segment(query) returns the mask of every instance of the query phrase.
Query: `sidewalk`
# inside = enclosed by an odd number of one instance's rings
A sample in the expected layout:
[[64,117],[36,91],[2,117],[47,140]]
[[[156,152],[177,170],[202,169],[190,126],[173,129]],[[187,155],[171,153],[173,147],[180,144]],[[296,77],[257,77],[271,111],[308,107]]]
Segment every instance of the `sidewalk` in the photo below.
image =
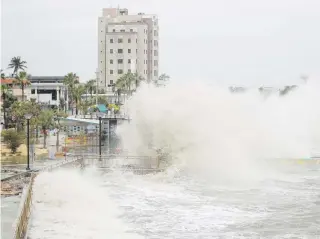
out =
[[[4,197],[6,196],[1,196],[1,238],[4,239],[12,239],[14,231],[13,230],[13,225],[18,216],[20,203],[21,199],[21,193],[20,195],[12,196]],[[60,162],[65,161],[64,157],[63,159],[52,159],[54,160],[47,159],[43,159],[37,160],[32,164],[30,166],[31,169],[39,169],[39,170],[45,167],[57,164]],[[15,171],[26,172],[26,164],[21,164],[17,165],[13,165],[13,168]],[[24,184],[22,180],[22,179],[18,180],[15,180],[15,182],[11,183],[12,185],[16,183],[20,183],[23,187]],[[1,167],[4,168],[4,166]]]

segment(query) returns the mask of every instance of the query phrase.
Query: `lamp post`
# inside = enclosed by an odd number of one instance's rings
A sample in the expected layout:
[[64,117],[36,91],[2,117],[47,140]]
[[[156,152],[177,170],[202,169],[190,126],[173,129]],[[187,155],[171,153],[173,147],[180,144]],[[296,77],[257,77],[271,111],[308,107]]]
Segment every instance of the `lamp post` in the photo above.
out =
[[26,170],[30,170],[30,139],[29,135],[30,137],[29,132],[30,120],[32,116],[32,114],[31,113],[27,113],[26,115],[25,113],[25,117],[27,120],[27,166]]
[[56,131],[57,135],[55,136],[57,136],[56,143],[56,152],[60,151],[59,150],[59,144],[60,146],[59,140],[60,126],[60,118],[56,116],[55,118],[54,116],[54,121],[58,123],[56,124],[57,128],[57,133]]
[[102,124],[101,120],[102,122],[102,116],[105,115],[101,112],[98,112],[97,115],[99,119],[99,160],[101,160],[101,148],[102,144],[101,140],[102,136]]

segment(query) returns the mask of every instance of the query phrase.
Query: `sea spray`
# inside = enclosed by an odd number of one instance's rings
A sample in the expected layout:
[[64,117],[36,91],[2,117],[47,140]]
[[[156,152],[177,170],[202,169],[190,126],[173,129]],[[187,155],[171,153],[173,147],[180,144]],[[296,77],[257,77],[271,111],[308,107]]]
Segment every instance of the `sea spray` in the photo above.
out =
[[96,169],[92,168],[81,172],[77,169],[72,169],[60,170],[52,172],[45,172],[38,175],[35,179],[33,197],[34,198],[33,205],[32,216],[36,220],[32,220],[29,234],[30,238],[75,238],[79,239],[84,238],[104,238],[108,237],[113,238],[142,238],[134,234],[128,234],[127,232],[130,228],[122,223],[118,217],[121,215],[121,211],[117,209],[114,203],[110,199],[107,192],[102,185],[100,174]]
[[314,80],[307,84],[301,86],[284,96],[275,94],[265,97],[258,90],[250,90],[244,93],[238,94],[231,93],[228,88],[216,87],[201,83],[185,84],[172,83],[164,87],[160,87],[144,84],[131,99],[127,101],[126,108],[132,119],[131,123],[122,125],[118,130],[118,134],[122,137],[123,147],[129,150],[131,154],[156,156],[155,149],[165,148],[170,149],[173,159],[172,164],[189,170],[207,174],[219,178],[237,179],[259,176],[267,169],[261,160],[281,158],[285,159],[310,157],[312,149],[316,146],[320,135],[319,118],[320,107],[316,107],[316,102],[319,102],[319,86]]

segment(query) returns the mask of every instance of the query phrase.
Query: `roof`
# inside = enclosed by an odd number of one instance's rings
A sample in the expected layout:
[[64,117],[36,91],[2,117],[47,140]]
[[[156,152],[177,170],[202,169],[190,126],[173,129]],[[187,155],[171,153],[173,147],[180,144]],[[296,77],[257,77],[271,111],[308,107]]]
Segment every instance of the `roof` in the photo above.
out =
[[1,84],[13,84],[13,81],[16,79],[12,78],[1,78]]
[[78,123],[96,124],[99,124],[99,121],[98,120],[90,119],[81,119],[73,118],[67,117],[69,118],[60,118],[60,120],[65,121],[73,122]]
[[100,112],[105,113],[108,111],[108,110],[104,104],[97,104],[97,107]]
[[63,82],[64,78],[64,76],[33,76],[31,75],[28,77],[29,81],[34,82],[53,82],[51,81],[58,82]]

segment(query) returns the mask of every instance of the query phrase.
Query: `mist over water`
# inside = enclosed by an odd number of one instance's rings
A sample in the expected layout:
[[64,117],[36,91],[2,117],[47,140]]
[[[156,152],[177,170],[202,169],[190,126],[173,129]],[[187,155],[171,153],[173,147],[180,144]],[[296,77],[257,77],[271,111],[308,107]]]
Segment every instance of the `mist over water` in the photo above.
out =
[[198,171],[202,174],[206,172],[212,176],[238,179],[260,176],[266,173],[265,165],[261,160],[274,159],[309,158],[319,142],[320,128],[318,123],[320,119],[320,109],[316,105],[319,100],[319,85],[316,80],[311,79],[307,84],[302,84],[295,90],[282,97],[275,93],[266,97],[256,89],[249,90],[245,93],[232,93],[226,88],[201,83],[183,84],[172,83],[164,87],[155,87],[151,85],[143,85],[135,95],[127,102],[126,106],[132,120],[129,124],[121,126],[117,131],[123,140],[123,147],[135,155],[155,155],[155,151],[150,148],[150,143],[156,148],[164,148],[172,153],[173,158],[172,165],[177,167],[194,171]]
[[121,211],[116,208],[115,203],[111,201],[106,190],[101,187],[102,182],[99,178],[97,173],[94,169],[90,170],[85,173],[81,173],[77,170],[72,170],[60,170],[53,173],[46,172],[41,174],[36,177],[34,188],[34,203],[31,221],[31,228],[29,234],[30,238],[57,238],[61,239],[66,238],[106,238],[106,235],[112,238],[124,238],[137,239],[142,238],[132,234],[129,235],[125,232],[130,229],[117,218],[121,215]]
[[320,145],[320,109],[318,105],[320,88],[316,81],[311,81],[282,97],[275,94],[267,97],[254,90],[239,94],[231,94],[227,88],[211,86],[202,83],[192,84],[170,84],[164,88],[157,88],[150,85],[143,85],[133,97],[127,101],[125,106],[132,119],[130,123],[119,126],[117,132],[122,138],[123,148],[129,150],[130,155],[156,155],[154,148],[162,148],[171,153],[172,159],[164,172],[147,175],[136,175],[131,172],[112,171],[105,172],[90,167],[81,172],[74,169],[43,173],[35,178],[32,218],[29,233],[30,238],[81,238],[206,238],[317,238],[320,233],[320,173],[320,164],[280,163],[282,159],[309,158]]

